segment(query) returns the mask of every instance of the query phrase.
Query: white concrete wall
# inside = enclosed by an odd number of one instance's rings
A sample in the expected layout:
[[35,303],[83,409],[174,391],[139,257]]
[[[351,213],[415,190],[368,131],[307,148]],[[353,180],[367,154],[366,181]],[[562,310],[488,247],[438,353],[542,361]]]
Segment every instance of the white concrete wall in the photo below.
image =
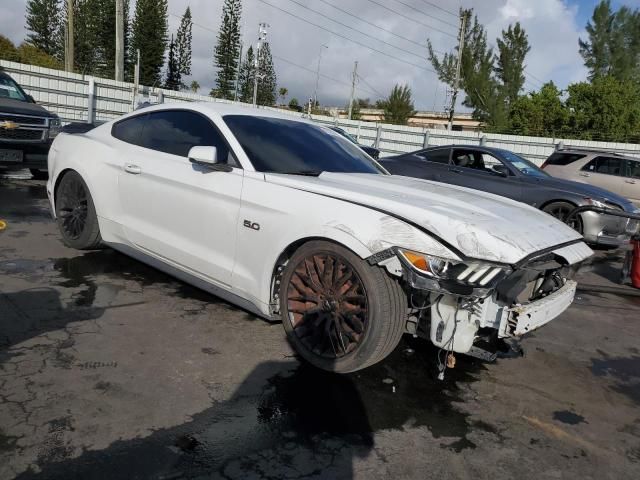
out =
[[[476,145],[483,143],[488,146],[503,148],[516,152],[540,165],[554,150],[561,141],[566,146],[597,148],[636,156],[640,156],[640,145],[634,144],[506,135],[477,132],[451,132],[439,129],[429,129],[346,120],[314,115],[313,120],[323,124],[338,125],[358,138],[363,145],[375,145],[379,133],[379,147],[384,155],[413,151],[427,145],[467,144]],[[65,121],[87,121],[91,94],[93,94],[94,118],[103,121],[113,119],[132,110],[133,98],[133,84],[61,71],[0,60],[0,67],[12,76],[36,101],[57,114]],[[148,97],[152,103],[156,103],[161,92],[165,103],[202,101],[213,102],[229,102],[208,96],[140,86],[138,93]],[[91,79],[93,79],[94,91],[90,92]],[[302,114],[289,112],[297,117]]]

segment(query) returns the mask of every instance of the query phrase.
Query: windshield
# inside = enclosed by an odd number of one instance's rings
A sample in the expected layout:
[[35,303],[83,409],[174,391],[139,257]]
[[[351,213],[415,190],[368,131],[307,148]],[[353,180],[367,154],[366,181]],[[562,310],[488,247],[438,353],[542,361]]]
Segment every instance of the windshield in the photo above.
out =
[[330,127],[330,129],[336,132],[353,143],[358,144],[357,140],[347,132],[344,130],[338,127]]
[[545,178],[550,176],[542,170],[531,162],[525,159],[510,151],[505,150],[501,150],[502,156],[509,164],[515,168],[524,175]]
[[310,175],[318,175],[323,172],[367,173],[380,174],[384,172],[361,149],[339,135],[329,132],[325,128],[308,123],[284,119],[243,115],[228,115],[223,118],[257,171],[264,172]]
[[0,98],[8,98],[20,101],[27,102],[27,99],[18,84],[9,77],[4,75],[0,75]]

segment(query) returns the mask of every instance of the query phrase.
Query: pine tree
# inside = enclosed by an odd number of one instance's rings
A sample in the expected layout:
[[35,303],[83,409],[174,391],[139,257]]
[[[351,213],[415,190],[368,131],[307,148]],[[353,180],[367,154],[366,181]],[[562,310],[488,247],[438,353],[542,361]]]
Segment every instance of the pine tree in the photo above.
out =
[[214,63],[217,68],[216,89],[216,96],[221,98],[232,99],[234,98],[235,83],[238,65],[238,58],[240,47],[240,30],[239,25],[242,9],[241,0],[224,0],[222,11],[222,21],[218,36],[218,40],[214,50]]
[[508,29],[502,31],[502,38],[497,39],[498,54],[495,59],[497,64],[495,69],[497,77],[501,82],[502,95],[505,99],[508,105],[512,105],[517,99],[524,85],[525,80],[524,69],[524,61],[526,56],[530,49],[526,32],[521,27],[518,21],[515,26],[509,25]]
[[411,89],[406,85],[395,85],[387,99],[380,103],[384,110],[384,122],[401,125],[406,125],[409,118],[416,114],[414,107]]
[[193,93],[197,93],[200,88],[200,84],[195,80],[194,79],[191,83],[189,88],[190,88]]
[[261,46],[258,56],[258,67],[259,77],[257,93],[257,104],[260,105],[272,106],[276,103],[277,93],[277,80],[269,43],[264,42]]
[[149,86],[158,85],[161,81],[161,73],[164,62],[164,57],[167,46],[168,38],[167,9],[167,0],[137,0],[132,25],[132,30],[130,46],[130,52],[133,64],[136,55],[136,51],[140,50],[141,63],[140,68],[140,84]]
[[587,40],[579,40],[580,53],[584,60],[585,65],[589,70],[589,78],[592,80],[610,75],[621,81],[631,80],[640,81],[640,65],[638,61],[640,54],[640,12],[625,6],[614,12],[609,0],[603,0],[595,7],[591,21],[587,24],[586,29],[588,36]]
[[247,51],[245,59],[241,67],[239,75],[239,101],[246,103],[252,103],[253,95],[253,89],[255,69],[255,58],[252,45],[250,46]]
[[47,54],[51,56],[59,57],[61,53],[60,35],[61,23],[61,5],[60,0],[28,0],[26,7],[26,28],[29,32],[27,35],[27,42]]
[[176,43],[176,55],[179,77],[191,75],[192,41],[192,18],[190,8],[188,6],[182,18],[177,32]]
[[167,74],[164,88],[171,90],[179,90],[181,85],[181,75],[180,75],[176,44],[172,35],[169,47],[169,52],[167,66]]

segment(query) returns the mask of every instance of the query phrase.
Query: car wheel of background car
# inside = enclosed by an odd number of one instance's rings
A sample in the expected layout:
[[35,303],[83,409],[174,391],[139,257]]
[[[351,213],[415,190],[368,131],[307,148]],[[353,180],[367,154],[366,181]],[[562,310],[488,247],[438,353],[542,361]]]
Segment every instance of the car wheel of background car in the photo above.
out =
[[68,171],[61,180],[56,193],[56,214],[58,226],[65,244],[70,247],[78,249],[94,249],[99,247],[101,239],[96,211],[88,187],[80,175],[74,171]]
[[[576,208],[575,206],[569,203],[565,202],[552,202],[544,207],[542,210],[547,213],[555,217],[564,222],[568,214]],[[569,223],[568,225],[575,230],[581,234],[583,233],[583,229],[582,222],[578,215],[574,217]]]
[[284,327],[292,343],[300,355],[312,364],[322,369],[344,373],[362,369],[383,359],[396,347],[404,332],[407,303],[406,295],[397,281],[392,279],[383,268],[370,265],[344,247],[325,241],[313,241],[305,244],[296,251],[285,268],[279,293]]
[[30,172],[33,178],[33,179],[40,180],[47,180],[48,178],[48,172],[44,170],[34,169],[30,169]]

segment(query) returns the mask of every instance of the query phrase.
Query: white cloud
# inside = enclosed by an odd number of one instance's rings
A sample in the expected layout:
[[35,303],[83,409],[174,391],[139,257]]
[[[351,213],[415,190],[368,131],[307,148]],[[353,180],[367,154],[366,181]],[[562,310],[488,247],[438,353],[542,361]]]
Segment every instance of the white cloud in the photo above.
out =
[[[359,82],[357,96],[376,98],[374,91],[387,94],[395,83],[407,83],[412,87],[417,108],[442,110],[445,91],[434,74],[380,54],[333,35],[273,8],[258,0],[244,0],[243,5],[244,42],[253,42],[257,34],[257,24],[262,21],[270,23],[269,38],[273,54],[307,68],[312,72],[291,65],[279,59],[275,60],[279,84],[288,88],[290,95],[302,100],[312,95],[315,84],[315,72],[320,45],[327,44],[330,48],[322,54],[321,72],[343,83],[320,78],[319,99],[326,104],[345,105],[349,94],[353,61],[359,60],[359,73],[366,82]],[[578,50],[578,38],[583,27],[576,25],[577,8],[561,0],[463,0],[463,6],[473,6],[482,22],[486,25],[491,44],[509,23],[520,21],[528,34],[532,49],[527,61],[527,71],[540,80],[552,79],[562,87],[570,82],[584,79],[586,75]],[[318,15],[287,0],[265,0],[275,6],[395,57],[430,68],[426,58],[426,49],[347,16],[318,0],[296,0],[324,14]],[[422,44],[430,37],[437,50],[450,51],[456,43],[456,28],[418,13],[390,0],[375,0],[414,19],[409,20],[386,10],[368,0],[325,0],[339,7],[383,28]],[[222,0],[169,0],[169,13],[181,16],[187,5],[191,6],[195,22],[207,28],[193,27],[193,76],[207,92],[214,84],[213,50],[219,25]],[[0,32],[17,42],[24,40],[24,0],[2,0],[0,7]],[[403,0],[435,17],[456,25],[456,18],[417,0]],[[368,33],[379,40],[374,40],[330,21],[327,16]],[[446,10],[456,10],[455,2],[444,0],[431,0]],[[180,19],[171,14],[169,21],[171,31],[175,33]],[[445,31],[448,35],[429,29],[426,24]],[[385,45],[382,41],[395,45],[406,52]],[[531,84],[539,85],[538,81],[531,77]]]

